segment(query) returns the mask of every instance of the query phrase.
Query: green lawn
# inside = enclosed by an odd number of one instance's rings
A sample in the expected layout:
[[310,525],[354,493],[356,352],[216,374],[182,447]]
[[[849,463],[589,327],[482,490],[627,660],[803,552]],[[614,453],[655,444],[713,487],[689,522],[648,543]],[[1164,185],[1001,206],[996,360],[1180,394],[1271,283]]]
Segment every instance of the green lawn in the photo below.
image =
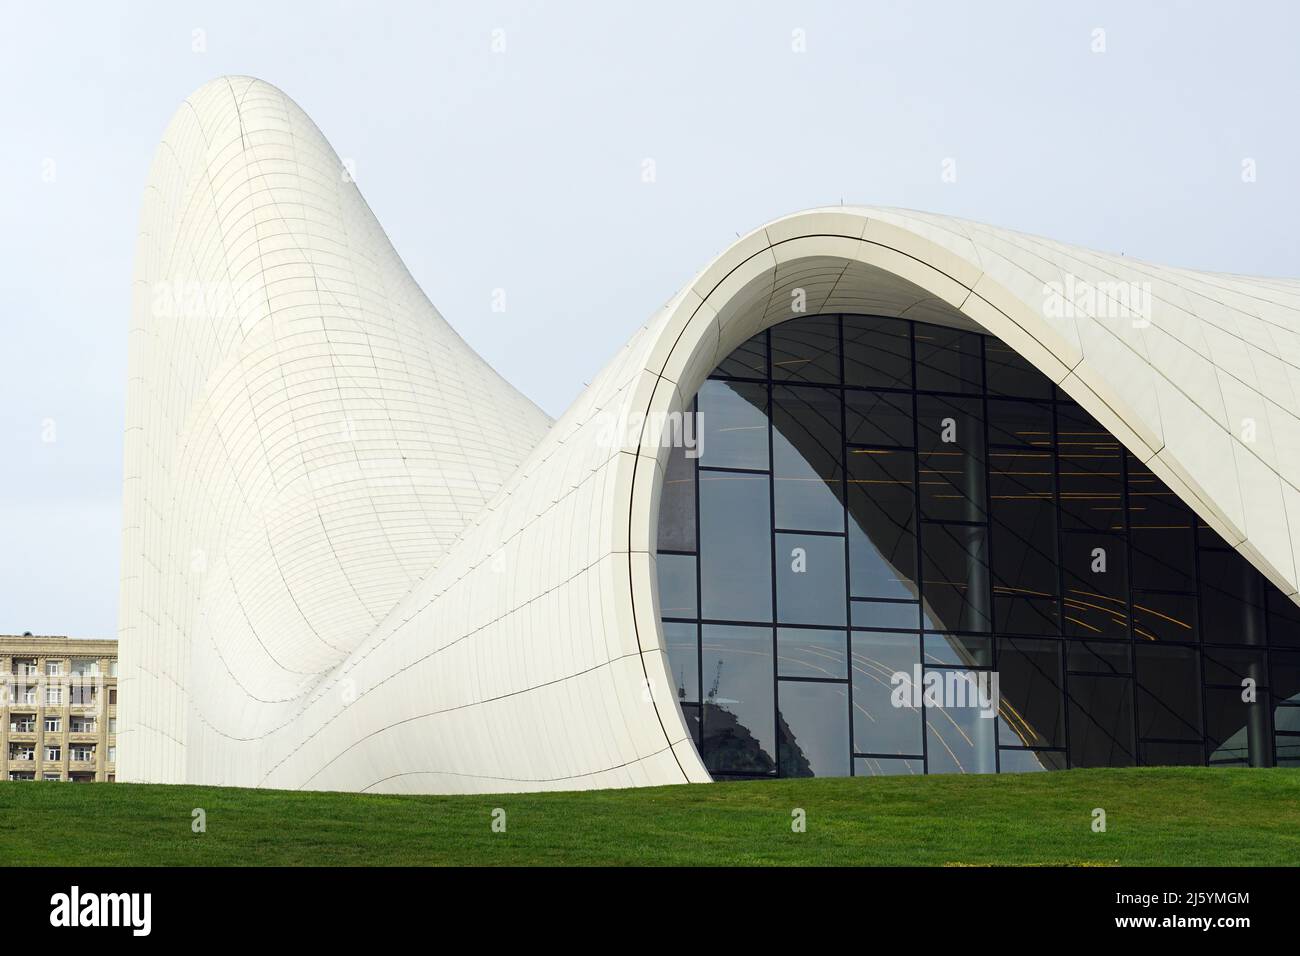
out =
[[[589,792],[484,796],[394,796],[153,785],[58,785],[50,783],[0,783],[0,865],[530,865],[925,864],[1217,865],[1300,864],[1300,769],[1150,768],[1008,775],[789,780]],[[806,810],[807,832],[793,833],[791,810]],[[206,810],[206,833],[193,833],[192,809]],[[1106,810],[1106,833],[1092,832],[1092,810]],[[492,812],[506,810],[506,833],[491,831]]]

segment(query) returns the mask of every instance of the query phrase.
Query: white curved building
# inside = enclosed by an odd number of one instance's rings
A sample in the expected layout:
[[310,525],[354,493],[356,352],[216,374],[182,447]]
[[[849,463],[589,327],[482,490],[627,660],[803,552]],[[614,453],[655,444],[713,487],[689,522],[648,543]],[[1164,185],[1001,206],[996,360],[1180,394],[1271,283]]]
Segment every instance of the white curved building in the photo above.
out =
[[[1300,282],[1198,273],[1152,265],[944,216],[843,206],[783,217],[732,244],[641,329],[554,424],[464,345],[416,286],[323,135],[286,95],[259,80],[231,76],[203,86],[177,111],[154,160],[142,214],[131,330],[121,605],[120,780],[318,789],[471,792],[635,786],[747,776],[1029,769],[1109,763],[1300,762]],[[998,719],[971,718],[945,701],[890,706],[893,673],[1000,675]],[[697,407],[704,447],[698,460],[667,444],[656,425]]]

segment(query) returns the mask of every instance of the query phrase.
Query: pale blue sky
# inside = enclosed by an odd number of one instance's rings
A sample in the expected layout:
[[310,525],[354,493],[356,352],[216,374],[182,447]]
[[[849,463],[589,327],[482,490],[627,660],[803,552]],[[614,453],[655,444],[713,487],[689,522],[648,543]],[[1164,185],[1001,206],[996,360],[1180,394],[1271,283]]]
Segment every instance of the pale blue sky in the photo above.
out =
[[[341,155],[355,159],[359,187],[428,296],[474,348],[550,414],[558,415],[629,334],[729,240],[779,214],[839,201],[904,206],[973,218],[1167,264],[1257,274],[1300,276],[1300,129],[1297,125],[1299,15],[1296,4],[963,2],[941,3],[444,3],[93,3],[53,5],[0,0],[0,82],[4,105],[0,160],[0,306],[6,372],[0,385],[0,631],[110,636],[116,631],[122,433],[130,275],[141,192],[154,147],[174,109],[191,90],[221,73],[254,74],[284,89],[312,116]],[[1258,182],[1242,183],[1242,158],[1256,160]],[[492,289],[507,290],[507,312],[491,311]],[[941,182],[941,162],[956,159],[957,182]],[[657,182],[641,182],[643,159],[656,161]],[[1105,29],[1106,52],[1092,53],[1093,29]],[[506,52],[492,53],[492,30],[505,30]],[[805,30],[807,52],[791,51],[793,30]],[[192,52],[194,29],[205,30],[207,52]],[[54,423],[54,442],[41,441],[47,419]]]

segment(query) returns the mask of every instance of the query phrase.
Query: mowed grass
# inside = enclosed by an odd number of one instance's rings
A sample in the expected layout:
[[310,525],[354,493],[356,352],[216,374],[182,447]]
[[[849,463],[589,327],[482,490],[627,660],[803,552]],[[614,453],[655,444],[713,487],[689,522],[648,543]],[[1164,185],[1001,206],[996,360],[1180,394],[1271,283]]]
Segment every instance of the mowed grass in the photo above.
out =
[[[1219,865],[1300,865],[1300,769],[1143,768],[1010,775],[784,780],[610,791],[461,796],[402,796],[125,784],[0,783],[0,865]],[[192,832],[192,810],[206,810],[206,833]],[[806,811],[807,832],[792,832],[792,810]],[[492,814],[499,807],[506,813],[506,832],[492,832]],[[1092,831],[1094,807],[1106,812],[1106,833]]]

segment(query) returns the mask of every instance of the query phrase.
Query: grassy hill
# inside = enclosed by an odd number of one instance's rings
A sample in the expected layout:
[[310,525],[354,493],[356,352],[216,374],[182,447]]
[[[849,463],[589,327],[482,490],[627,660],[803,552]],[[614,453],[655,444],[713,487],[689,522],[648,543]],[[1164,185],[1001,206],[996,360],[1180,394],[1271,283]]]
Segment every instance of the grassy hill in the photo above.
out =
[[[611,791],[486,796],[398,796],[254,790],[190,786],[0,783],[0,865],[912,865],[997,864],[1140,865],[1300,865],[1300,769],[1143,768],[1011,775],[785,780]],[[791,832],[792,809],[806,810],[807,832]],[[492,813],[497,807],[506,811],[506,833],[492,832]],[[1093,808],[1106,810],[1106,833],[1092,832]],[[193,809],[206,811],[206,833],[192,833]]]

